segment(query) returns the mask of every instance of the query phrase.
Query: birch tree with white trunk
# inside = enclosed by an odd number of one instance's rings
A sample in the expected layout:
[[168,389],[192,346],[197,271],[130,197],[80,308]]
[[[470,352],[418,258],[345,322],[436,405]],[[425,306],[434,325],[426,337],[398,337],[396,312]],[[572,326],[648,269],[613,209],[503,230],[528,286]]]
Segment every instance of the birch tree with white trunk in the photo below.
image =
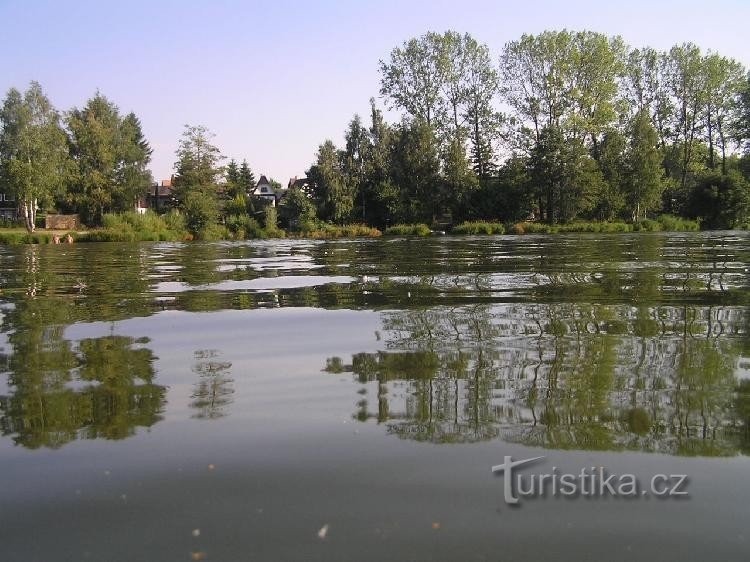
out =
[[66,136],[60,125],[60,117],[37,82],[32,82],[24,94],[13,88],[8,91],[0,111],[0,188],[17,201],[24,218],[26,229],[34,233],[37,209],[46,207],[64,187],[68,154]]

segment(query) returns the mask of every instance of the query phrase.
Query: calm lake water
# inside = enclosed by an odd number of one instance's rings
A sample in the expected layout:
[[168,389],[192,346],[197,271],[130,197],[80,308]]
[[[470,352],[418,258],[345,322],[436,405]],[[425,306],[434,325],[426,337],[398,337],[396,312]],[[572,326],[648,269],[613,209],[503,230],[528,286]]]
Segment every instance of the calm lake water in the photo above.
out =
[[[750,461],[750,234],[724,233],[589,235],[220,243],[0,247],[0,561],[467,560],[747,560],[750,556]],[[573,473],[603,467],[610,473],[632,474],[647,488],[653,475],[687,474],[687,496],[658,499],[652,494],[625,497],[545,494],[505,503],[503,475],[491,471],[506,458],[546,457],[518,474]]]

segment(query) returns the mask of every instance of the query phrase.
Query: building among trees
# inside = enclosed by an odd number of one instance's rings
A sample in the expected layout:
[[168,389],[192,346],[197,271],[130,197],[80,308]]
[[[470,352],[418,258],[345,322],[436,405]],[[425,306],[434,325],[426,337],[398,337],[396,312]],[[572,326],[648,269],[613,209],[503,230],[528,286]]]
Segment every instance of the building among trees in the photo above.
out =
[[251,195],[253,195],[262,199],[268,202],[273,206],[277,206],[283,194],[281,186],[270,181],[268,179],[265,175],[262,174]]
[[18,205],[12,195],[5,193],[0,193],[0,222],[5,221],[12,221],[16,219],[18,215]]

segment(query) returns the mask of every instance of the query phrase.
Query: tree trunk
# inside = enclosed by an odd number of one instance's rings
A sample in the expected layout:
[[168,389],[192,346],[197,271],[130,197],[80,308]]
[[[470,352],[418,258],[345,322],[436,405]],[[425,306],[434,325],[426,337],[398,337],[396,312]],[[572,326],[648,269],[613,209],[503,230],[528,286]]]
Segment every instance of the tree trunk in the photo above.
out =
[[538,197],[538,216],[534,218],[537,218],[535,219],[541,222],[544,221],[545,216],[544,213],[545,213],[543,197],[541,193],[540,193]]
[[719,140],[721,145],[721,157],[722,175],[726,175],[727,171],[726,166],[726,142],[721,119],[720,116],[717,120],[717,131],[719,136]]
[[591,135],[592,147],[592,155],[594,160],[599,164],[601,156],[600,150],[600,146],[596,135],[592,133]]
[[474,128],[474,142],[476,154],[477,164],[477,175],[481,178],[485,178],[485,169],[482,152],[481,142],[478,119],[475,119]]
[[711,114],[711,110],[710,105],[708,109],[707,122],[707,130],[709,145],[709,169],[714,170],[716,166],[714,153],[713,132],[713,123]]
[[22,205],[23,209],[25,225],[26,228],[29,233],[33,233],[35,229],[35,210],[33,202],[33,199],[31,205],[27,199],[23,199]]
[[551,225],[554,221],[554,214],[553,207],[554,209],[553,198],[553,187],[548,185],[547,191],[546,214],[546,222]]

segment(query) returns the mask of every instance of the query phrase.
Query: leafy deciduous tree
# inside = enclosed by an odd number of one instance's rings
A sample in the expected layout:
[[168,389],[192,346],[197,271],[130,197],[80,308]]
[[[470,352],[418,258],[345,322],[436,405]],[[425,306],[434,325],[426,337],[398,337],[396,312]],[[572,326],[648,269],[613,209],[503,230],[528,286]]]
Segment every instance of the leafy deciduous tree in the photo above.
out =
[[63,182],[67,172],[68,158],[65,133],[61,130],[59,115],[51,104],[38,83],[33,81],[23,96],[15,88],[9,91],[0,110],[0,184],[20,205],[23,211],[26,229],[32,233],[35,229],[37,206],[47,207],[63,187]]

